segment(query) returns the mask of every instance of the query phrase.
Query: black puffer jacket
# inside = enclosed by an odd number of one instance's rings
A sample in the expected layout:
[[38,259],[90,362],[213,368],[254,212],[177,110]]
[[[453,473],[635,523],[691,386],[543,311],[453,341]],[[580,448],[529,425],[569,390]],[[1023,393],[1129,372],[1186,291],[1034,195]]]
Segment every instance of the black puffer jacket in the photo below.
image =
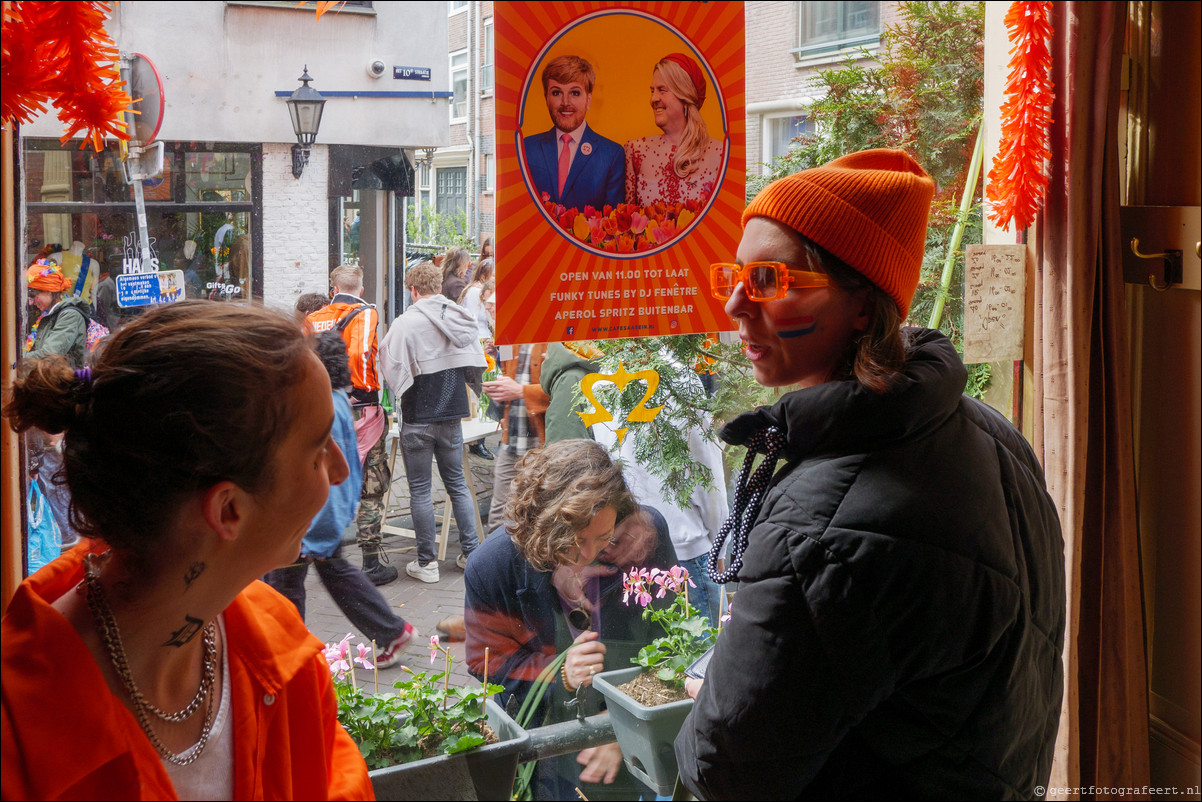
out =
[[675,743],[683,781],[701,799],[762,798],[1027,798],[1048,779],[1061,702],[1065,596],[1063,547],[1058,518],[1036,458],[1019,433],[997,412],[963,395],[966,373],[951,343],[935,331],[910,329],[906,384],[891,394],[877,396],[852,381],[833,382],[787,394],[778,404],[738,417],[722,435],[736,444],[769,424],[787,433],[787,446],[749,538],[730,623],[724,628],[696,704]]

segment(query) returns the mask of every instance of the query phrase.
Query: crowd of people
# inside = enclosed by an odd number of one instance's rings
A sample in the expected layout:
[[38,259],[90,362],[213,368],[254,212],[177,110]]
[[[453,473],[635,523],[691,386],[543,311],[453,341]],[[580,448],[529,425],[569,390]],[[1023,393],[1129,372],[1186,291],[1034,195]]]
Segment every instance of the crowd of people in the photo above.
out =
[[[674,744],[683,785],[700,799],[892,796],[1009,798],[1039,796],[1049,774],[1063,688],[1064,558],[1058,518],[1033,450],[1002,415],[964,395],[966,371],[949,339],[935,331],[902,327],[919,277],[934,181],[903,151],[872,149],[774,181],[748,206],[737,253],[716,255],[708,276],[740,336],[757,382],[781,390],[775,403],[731,418],[718,435],[748,452],[732,493],[699,490],[684,509],[671,504],[619,443],[597,442],[580,417],[579,379],[598,368],[598,352],[570,342],[494,348],[495,256],[454,251],[406,271],[410,303],[384,334],[353,264],[332,271],[330,295],[303,296],[294,314],[201,300],[165,304],[121,324],[90,350],[84,315],[68,313],[66,281],[47,264],[26,273],[31,303],[46,313],[3,408],[8,426],[57,438],[72,523],[84,540],[22,582],[3,617],[3,798],[371,798],[364,757],[341,726],[323,646],[304,626],[304,577],[311,562],[350,622],[380,646],[379,665],[395,665],[419,636],[377,590],[398,577],[381,534],[391,470],[384,446],[395,416],[418,549],[404,573],[423,584],[440,582],[430,490],[436,464],[458,523],[465,612],[438,624],[446,636],[464,639],[469,671],[503,685],[501,704],[519,704],[536,691],[534,725],[563,721],[572,697],[599,713],[600,699],[578,694],[602,670],[625,667],[654,636],[639,608],[622,604],[624,570],[689,564],[706,616],[725,620],[703,678],[686,683],[695,703]],[[655,66],[651,104],[674,148],[647,143],[611,153],[594,140],[592,156],[642,167],[605,192],[665,192],[648,165],[665,158],[675,174],[706,169],[711,139],[676,127],[705,101],[705,82],[690,59],[673,53]],[[617,743],[540,761],[531,785],[536,799],[651,798],[628,771]],[[501,412],[488,526],[479,532],[464,480],[461,427],[477,391]],[[551,116],[584,118],[593,82],[578,62],[544,76]],[[713,440],[690,432],[692,459],[721,471]],[[353,526],[362,559],[357,567],[342,554],[343,535]],[[724,584],[738,595],[728,610],[711,600]],[[574,190],[560,161],[559,196]],[[46,710],[71,710],[70,727]]]

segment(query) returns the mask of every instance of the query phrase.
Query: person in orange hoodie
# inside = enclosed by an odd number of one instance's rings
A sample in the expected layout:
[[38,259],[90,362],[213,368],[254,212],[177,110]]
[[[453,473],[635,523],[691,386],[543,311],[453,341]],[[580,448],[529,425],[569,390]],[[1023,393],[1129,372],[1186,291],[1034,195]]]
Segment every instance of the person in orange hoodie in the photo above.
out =
[[363,475],[363,487],[356,521],[357,539],[362,555],[362,569],[374,585],[380,586],[396,580],[398,574],[382,546],[382,527],[384,520],[384,495],[391,482],[391,468],[385,452],[385,442],[389,424],[387,412],[380,403],[381,380],[378,370],[378,327],[380,318],[375,307],[364,301],[363,269],[358,265],[339,265],[329,276],[334,293],[329,304],[308,316],[307,320],[315,333],[337,329],[347,345],[353,385],[350,392]]
[[256,578],[296,559],[311,519],[348,471],[346,459],[330,436],[334,414],[326,371],[292,318],[261,308],[187,301],[155,307],[114,334],[86,368],[74,369],[61,358],[24,360],[3,413],[14,430],[64,433],[64,459],[74,518],[86,540],[21,583],[0,623],[0,799],[373,798],[365,761],[337,718],[337,702],[322,645],[305,627],[292,604]]

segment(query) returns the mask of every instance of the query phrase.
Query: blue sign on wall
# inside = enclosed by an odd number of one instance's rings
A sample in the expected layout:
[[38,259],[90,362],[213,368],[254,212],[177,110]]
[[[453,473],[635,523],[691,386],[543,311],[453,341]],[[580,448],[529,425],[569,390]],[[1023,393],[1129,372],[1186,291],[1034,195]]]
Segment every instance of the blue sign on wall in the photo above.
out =
[[416,67],[394,66],[394,79],[431,81],[431,68],[427,67]]
[[121,274],[115,278],[118,306],[124,308],[179,301],[184,299],[184,280],[183,271],[175,270],[136,274]]

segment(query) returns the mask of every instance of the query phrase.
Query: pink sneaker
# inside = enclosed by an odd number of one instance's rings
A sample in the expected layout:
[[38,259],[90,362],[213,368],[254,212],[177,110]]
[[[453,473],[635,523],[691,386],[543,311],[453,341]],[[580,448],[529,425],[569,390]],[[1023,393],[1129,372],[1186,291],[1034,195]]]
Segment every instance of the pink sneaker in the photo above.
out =
[[392,667],[400,663],[400,656],[405,646],[417,638],[419,633],[411,623],[406,622],[405,627],[401,634],[396,638],[381,652],[377,656],[376,667],[382,669]]

